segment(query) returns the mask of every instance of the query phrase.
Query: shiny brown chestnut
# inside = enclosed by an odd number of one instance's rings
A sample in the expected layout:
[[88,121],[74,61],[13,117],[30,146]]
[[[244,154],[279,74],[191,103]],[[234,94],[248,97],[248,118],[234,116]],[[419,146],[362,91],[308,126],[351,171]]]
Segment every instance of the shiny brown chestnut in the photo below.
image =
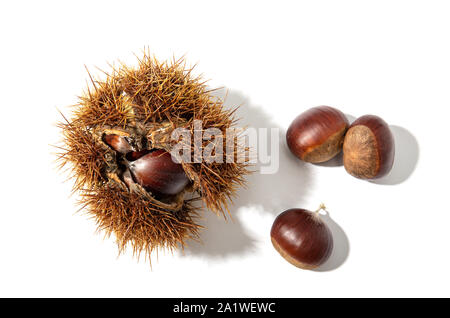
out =
[[124,136],[122,136],[115,134],[105,134],[103,137],[103,141],[108,145],[114,150],[123,154],[125,154],[134,150],[132,146],[129,143]]
[[344,166],[348,173],[358,178],[365,179],[374,179],[382,177],[388,174],[391,170],[393,165],[395,154],[395,145],[394,138],[390,130],[388,125],[384,120],[377,116],[371,115],[366,115],[357,119],[350,127],[344,139],[343,152],[343,158]]
[[292,153],[302,160],[308,162],[315,163],[319,163],[327,161],[331,159],[341,151],[345,133],[348,129],[349,123],[346,117],[341,111],[329,106],[319,106],[310,109],[299,115],[291,124],[287,131],[286,138],[287,144]]
[[331,231],[326,224],[322,221],[319,211],[325,208],[323,205],[315,212],[311,212],[303,209],[289,209],[280,214],[275,220],[272,226],[271,233],[271,239],[274,247],[280,254],[284,258],[293,265],[303,269],[314,269],[321,265],[330,257],[333,247],[333,239]]
[[174,195],[179,193],[188,185],[189,180],[185,173],[181,164],[176,163],[173,161],[170,153],[163,150],[155,150],[143,155],[142,151],[136,155],[138,156],[129,155],[128,158],[131,159],[137,157],[139,158],[137,160],[127,162],[132,175],[136,182],[152,193],[162,195]]
[[126,154],[125,158],[129,161],[134,161],[138,159],[151,152],[153,151],[146,149],[138,151],[133,151]]

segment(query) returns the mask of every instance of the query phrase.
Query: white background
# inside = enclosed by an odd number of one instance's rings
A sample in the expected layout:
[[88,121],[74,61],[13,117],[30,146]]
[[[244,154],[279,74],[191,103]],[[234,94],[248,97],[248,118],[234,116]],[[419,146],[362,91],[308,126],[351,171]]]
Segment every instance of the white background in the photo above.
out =
[[[448,1],[229,1],[128,1],[124,2],[104,1],[13,1],[0,4],[1,169],[0,260],[0,296],[125,296],[170,297],[221,296],[236,297],[393,296],[450,296],[450,211],[448,206],[450,74],[450,5]],[[56,171],[52,146],[59,140],[59,130],[53,125],[61,119],[56,108],[67,114],[86,84],[85,64],[95,75],[102,76],[95,66],[107,70],[107,63],[119,60],[133,64],[145,45],[160,59],[185,55],[190,64],[199,63],[195,72],[204,74],[212,87],[223,86],[229,90],[228,106],[244,103],[241,123],[259,127],[279,127],[283,133],[295,116],[310,107],[324,104],[337,107],[353,118],[369,113],[379,115],[392,125],[397,144],[397,159],[392,175],[375,184],[358,180],[346,173],[343,167],[304,164],[294,159],[281,144],[279,174],[250,176],[248,189],[241,191],[232,209],[234,221],[225,222],[206,211],[201,222],[208,227],[202,234],[203,245],[193,244],[183,253],[154,255],[152,270],[146,261],[137,262],[130,253],[118,257],[114,239],[104,239],[88,216],[77,212],[76,195],[70,198],[71,182],[64,182],[65,176]],[[331,260],[319,271],[302,271],[285,262],[274,250],[269,239],[270,226],[277,214],[290,207],[316,208],[323,201],[330,212],[327,220],[334,232],[336,248]]]

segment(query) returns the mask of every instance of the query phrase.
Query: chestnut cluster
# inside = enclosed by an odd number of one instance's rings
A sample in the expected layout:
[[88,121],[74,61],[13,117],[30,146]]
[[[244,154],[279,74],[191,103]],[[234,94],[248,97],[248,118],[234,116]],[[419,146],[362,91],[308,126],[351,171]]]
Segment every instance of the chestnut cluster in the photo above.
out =
[[314,163],[320,163],[330,160],[343,150],[343,161],[346,171],[353,176],[362,179],[373,179],[380,178],[388,174],[393,166],[395,150],[394,139],[387,123],[378,116],[366,115],[359,118],[350,125],[345,115],[337,109],[327,106],[321,106],[312,108],[301,114],[293,121],[288,130],[286,136],[287,145],[293,154],[303,161]]
[[[312,163],[320,163],[330,160],[343,151],[343,163],[347,172],[355,177],[368,180],[383,177],[389,173],[393,165],[395,148],[393,136],[387,123],[378,116],[370,115],[363,116],[354,121],[351,125],[345,115],[337,109],[327,106],[320,106],[309,109],[294,119],[287,132],[286,139],[288,147],[295,156],[304,161]],[[330,257],[333,247],[333,238],[330,230],[320,217],[319,211],[326,208],[322,205],[315,213],[302,209],[290,209],[283,212],[275,219],[271,231],[271,239],[274,247],[288,262],[302,269],[313,269],[321,265]]]

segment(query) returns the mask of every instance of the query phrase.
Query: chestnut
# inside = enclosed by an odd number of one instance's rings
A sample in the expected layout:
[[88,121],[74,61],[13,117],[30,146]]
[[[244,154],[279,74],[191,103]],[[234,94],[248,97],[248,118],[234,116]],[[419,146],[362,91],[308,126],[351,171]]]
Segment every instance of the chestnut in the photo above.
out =
[[350,127],[344,139],[343,152],[343,160],[344,166],[347,172],[355,177],[363,179],[374,179],[382,177],[388,174],[392,168],[395,154],[395,145],[394,138],[390,130],[388,125],[384,120],[377,116],[371,115],[366,115],[357,119]]
[[342,146],[345,134],[348,128],[349,124],[348,120],[342,112],[332,107],[326,106],[320,106],[309,109],[294,119],[287,131],[286,138],[287,144],[291,152],[303,161],[314,163],[319,163],[327,161],[333,158],[342,150]]
[[293,265],[303,269],[313,269],[321,265],[330,257],[333,247],[333,239],[331,231],[326,224],[322,221],[319,211],[326,208],[323,205],[315,212],[297,208],[287,210],[278,215],[273,224],[271,230],[271,240],[274,247],[280,254],[284,258]]
[[133,148],[123,135],[122,136],[115,134],[105,134],[103,137],[103,141],[108,145],[114,150],[121,153],[125,154],[134,150]]
[[129,161],[134,161],[138,159],[151,152],[151,150],[145,149],[138,151],[133,151],[126,154],[125,158]]
[[135,181],[149,191],[155,194],[162,195],[174,195],[180,193],[186,186],[190,182],[184,171],[182,165],[173,161],[170,153],[163,150],[153,150],[144,155],[143,152],[138,152],[136,156],[132,155],[127,156],[130,160],[137,157],[139,158],[133,161],[128,161],[128,166]]

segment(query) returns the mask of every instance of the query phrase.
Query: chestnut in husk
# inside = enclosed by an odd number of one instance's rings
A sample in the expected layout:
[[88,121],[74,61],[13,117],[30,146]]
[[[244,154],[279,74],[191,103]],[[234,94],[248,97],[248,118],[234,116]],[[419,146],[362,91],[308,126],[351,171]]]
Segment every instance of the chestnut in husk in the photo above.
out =
[[319,211],[326,208],[322,205],[316,212],[312,212],[302,209],[295,208],[284,211],[276,218],[272,226],[271,233],[271,239],[274,247],[280,254],[284,258],[293,265],[303,269],[313,269],[324,263],[330,257],[333,247],[333,239],[331,231],[328,227],[321,219]]
[[[72,115],[57,124],[62,134],[62,145],[58,146],[58,160],[61,167],[69,167],[74,183],[74,191],[80,193],[80,205],[96,222],[99,230],[107,236],[114,236],[121,254],[129,247],[137,257],[145,255],[149,260],[154,251],[165,249],[172,251],[185,246],[190,239],[197,240],[202,227],[197,221],[203,207],[219,215],[228,216],[230,200],[245,183],[245,175],[250,174],[250,147],[228,147],[230,139],[234,145],[238,138],[227,138],[227,158],[242,158],[231,162],[197,162],[197,155],[192,162],[187,160],[180,165],[173,163],[169,155],[177,144],[172,134],[180,129],[193,132],[195,142],[187,148],[196,154],[196,149],[220,149],[210,146],[220,146],[207,138],[196,139],[197,131],[202,134],[212,128],[222,136],[226,136],[228,131],[234,131],[239,121],[233,107],[224,107],[224,102],[205,82],[200,76],[195,75],[183,58],[169,61],[159,61],[146,50],[132,67],[121,63],[98,77],[89,75],[91,82],[74,106]],[[201,122],[201,130],[196,124]],[[158,152],[164,154],[158,158]]]
[[142,153],[138,155],[139,158],[133,161],[129,162],[129,168],[133,177],[136,181],[138,183],[146,189],[156,194],[169,195],[174,195],[179,193],[186,187],[189,182],[189,180],[184,171],[182,165],[173,161],[170,153],[163,150],[155,150],[139,157]]
[[115,134],[105,134],[102,140],[114,150],[120,153],[125,154],[134,150],[134,149],[126,139],[126,137]]
[[349,123],[345,115],[340,111],[334,108],[327,106],[319,106],[310,109],[298,116],[292,123],[288,129],[286,136],[287,144],[292,153],[302,160],[308,162],[315,163],[319,163],[327,161],[331,159],[341,151],[345,133],[346,133]]
[[137,151],[131,146],[129,140],[126,136],[113,133],[108,133],[103,136],[103,141],[109,146],[123,156],[123,160],[128,169],[125,170],[122,177],[125,183],[130,187],[132,183],[136,182],[149,191],[156,195],[175,195],[181,192],[188,184],[189,180],[184,171],[182,165],[174,162],[169,152],[159,149],[144,149]]
[[382,177],[388,174],[392,168],[395,154],[395,145],[394,138],[390,130],[388,125],[384,120],[377,116],[371,115],[366,115],[357,119],[350,127],[344,139],[343,152],[343,158],[344,166],[347,172],[355,177],[363,179],[374,179]]

